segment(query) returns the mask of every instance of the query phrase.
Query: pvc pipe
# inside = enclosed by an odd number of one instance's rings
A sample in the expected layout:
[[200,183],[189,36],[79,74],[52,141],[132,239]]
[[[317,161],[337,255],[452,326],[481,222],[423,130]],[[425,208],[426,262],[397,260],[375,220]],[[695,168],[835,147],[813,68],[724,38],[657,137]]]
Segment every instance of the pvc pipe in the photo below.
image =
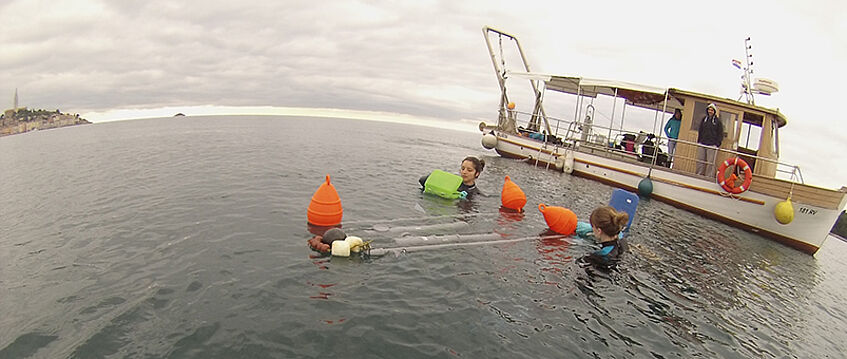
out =
[[450,231],[461,231],[469,228],[471,226],[466,222],[459,221],[455,222],[447,223],[424,225],[391,226],[385,225],[374,225],[372,229],[365,232],[376,233],[380,233],[397,234],[411,232],[417,232]]
[[391,253],[398,255],[403,253],[439,249],[469,246],[488,245],[492,245],[518,242],[536,239],[562,239],[568,237],[561,235],[552,235],[550,236],[536,236],[511,239],[492,240],[486,241],[464,242],[459,242],[435,244],[427,245],[409,246],[386,248],[374,248],[369,251],[370,256],[382,256]]
[[480,234],[456,234],[429,236],[415,236],[399,237],[394,240],[397,245],[402,246],[415,246],[449,243],[475,242],[486,241],[492,241],[501,239],[502,235],[495,233],[482,233]]

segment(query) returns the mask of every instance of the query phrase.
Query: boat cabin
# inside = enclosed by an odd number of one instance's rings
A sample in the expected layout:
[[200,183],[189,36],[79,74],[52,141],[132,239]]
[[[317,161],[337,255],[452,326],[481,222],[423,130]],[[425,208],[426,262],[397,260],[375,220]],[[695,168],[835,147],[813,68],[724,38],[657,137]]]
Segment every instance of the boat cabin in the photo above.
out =
[[770,177],[776,176],[778,156],[778,128],[784,126],[787,122],[784,116],[777,111],[749,105],[745,103],[669,88],[668,95],[681,105],[682,117],[676,155],[680,160],[675,162],[672,168],[693,173],[696,165],[690,158],[695,158],[696,147],[685,142],[696,143],[700,121],[705,117],[708,104],[713,102],[718,108],[718,116],[723,123],[724,137],[721,147],[724,151],[719,151],[716,162],[720,163],[726,159],[735,155],[729,151],[734,151],[752,167],[754,174]]
[[[661,88],[617,81],[523,73],[510,73],[515,77],[522,77],[537,81],[537,87],[547,91],[556,91],[577,96],[577,110],[573,123],[577,123],[582,142],[592,142],[605,145],[609,140],[611,145],[615,137],[629,138],[637,133],[620,129],[606,127],[590,119],[592,114],[587,110],[583,113],[584,104],[585,99],[592,99],[602,95],[625,100],[625,106],[632,106],[657,112],[656,136],[662,145],[668,141],[662,129],[676,109],[681,109],[682,115],[679,137],[671,168],[678,171],[694,174],[696,169],[696,155],[699,124],[705,115],[708,104],[713,103],[719,108],[717,114],[723,123],[724,137],[716,159],[717,164],[731,157],[738,156],[750,165],[754,174],[772,178],[776,176],[779,155],[778,128],[787,124],[786,118],[778,111],[724,98],[671,88]],[[550,120],[543,112],[542,94],[536,98],[535,113],[528,117],[532,119],[544,118]],[[598,135],[608,132],[608,139],[601,135],[602,139],[593,141],[585,137],[589,129]]]
[[[513,36],[484,26],[483,31],[500,88],[500,104],[496,126],[480,123],[483,147],[495,150],[500,156],[518,159],[641,193],[644,182],[646,195],[680,208],[742,228],[812,254],[820,248],[835,220],[847,203],[847,190],[838,191],[805,184],[799,167],[779,162],[779,129],[788,123],[780,111],[754,105],[753,94],[770,94],[778,89],[774,81],[758,79],[751,86],[746,68],[743,87],[746,102],[672,88],[655,87],[625,82],[572,76],[557,76],[532,72],[517,39]],[[722,141],[713,161],[710,157],[713,151],[697,151],[702,147],[715,148],[698,143],[698,130],[710,104],[714,104],[723,127]],[[677,109],[681,112],[680,129],[673,154],[660,152],[670,141],[663,130]],[[729,158],[742,159],[750,168],[745,167]],[[504,51],[504,40],[512,50]],[[552,113],[565,114],[557,118]]]

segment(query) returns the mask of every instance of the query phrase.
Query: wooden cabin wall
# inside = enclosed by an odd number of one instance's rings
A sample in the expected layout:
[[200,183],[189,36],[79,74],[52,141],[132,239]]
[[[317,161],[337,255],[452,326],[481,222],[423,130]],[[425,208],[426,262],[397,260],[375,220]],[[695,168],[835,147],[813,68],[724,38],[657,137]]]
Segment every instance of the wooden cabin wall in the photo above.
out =
[[[685,103],[681,125],[679,139],[696,143],[698,136],[698,131],[691,129],[693,121],[698,121],[702,120],[702,114],[698,115],[698,118],[694,118],[695,102],[699,102],[710,103],[710,101],[696,98],[685,98]],[[726,137],[722,140],[721,149],[730,150],[734,149],[737,143],[740,130],[739,124],[743,116],[743,110],[739,108],[719,103],[716,103],[719,114],[722,112],[732,113],[736,115],[735,123],[730,125],[725,126]],[[675,160],[671,168],[691,173],[695,173],[696,169],[696,160],[697,148],[695,145],[679,143],[677,147],[675,155]],[[722,151],[716,155],[715,166],[715,170],[726,159],[735,155]]]
[[[720,148],[724,150],[729,150],[731,151],[737,148],[738,139],[740,132],[736,128],[740,128],[739,123],[743,122],[743,110],[737,108],[721,104],[717,104],[719,113],[730,113],[735,115],[735,122],[725,126],[724,130],[726,134],[722,141]],[[723,151],[719,151],[716,157],[716,170],[722,162],[729,158],[735,157],[735,154]]]
[[[716,102],[719,113],[731,113],[736,116],[735,123],[725,128],[726,136],[722,141],[721,150],[732,150],[737,148],[743,122],[744,108]],[[703,118],[694,118],[695,101],[709,103],[709,100],[684,96],[684,105],[679,139],[696,143],[698,135],[697,130],[691,130],[692,122],[701,120]],[[776,117],[770,114],[765,114],[761,131],[759,147],[757,156],[777,160],[778,156],[774,147],[773,128]],[[692,173],[696,172],[696,146],[678,142],[672,168],[676,170]],[[754,173],[759,175],[773,177],[775,176],[777,167],[776,163],[761,160],[756,163],[753,169]],[[716,157],[715,168],[719,167],[720,163],[736,155],[725,151],[720,151]]]
[[[773,129],[776,118],[770,114],[766,114],[764,117],[758,152],[758,156],[774,160],[778,160],[778,155],[774,146],[774,131]],[[761,160],[757,162],[752,173],[764,176],[773,177],[776,175],[777,165],[775,162],[770,162]]]

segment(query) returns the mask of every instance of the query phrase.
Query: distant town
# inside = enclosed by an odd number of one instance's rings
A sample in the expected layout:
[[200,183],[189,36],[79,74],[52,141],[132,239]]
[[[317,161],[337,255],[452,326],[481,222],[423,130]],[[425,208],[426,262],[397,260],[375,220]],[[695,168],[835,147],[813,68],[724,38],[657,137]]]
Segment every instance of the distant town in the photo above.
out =
[[33,131],[85,124],[90,124],[90,122],[82,118],[77,114],[69,114],[61,113],[58,109],[52,111],[40,109],[35,110],[24,107],[19,107],[18,102],[18,94],[16,89],[14,100],[14,107],[5,111],[0,116],[0,136],[5,136]]

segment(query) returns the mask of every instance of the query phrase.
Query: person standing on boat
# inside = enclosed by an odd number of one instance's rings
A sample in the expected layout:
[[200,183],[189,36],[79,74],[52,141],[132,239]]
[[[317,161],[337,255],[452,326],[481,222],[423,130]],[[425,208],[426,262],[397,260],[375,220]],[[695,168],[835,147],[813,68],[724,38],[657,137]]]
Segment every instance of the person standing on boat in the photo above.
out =
[[710,103],[707,107],[707,114],[701,121],[698,132],[698,142],[701,146],[697,147],[697,159],[696,172],[701,175],[708,176],[715,176],[715,159],[718,149],[721,145],[724,131],[722,122],[718,117],[717,107],[714,103]]
[[668,120],[664,128],[664,131],[668,139],[668,145],[667,143],[669,160],[672,161],[674,155],[676,144],[678,138],[681,122],[682,113],[680,109],[675,109],[673,116]]

